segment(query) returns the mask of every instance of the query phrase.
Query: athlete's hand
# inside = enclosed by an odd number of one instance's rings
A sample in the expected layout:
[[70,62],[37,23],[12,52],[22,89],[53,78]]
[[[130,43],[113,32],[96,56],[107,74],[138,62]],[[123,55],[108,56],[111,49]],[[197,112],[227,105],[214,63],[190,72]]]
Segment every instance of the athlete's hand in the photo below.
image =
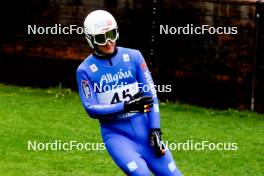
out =
[[155,155],[159,157],[163,156],[164,154],[165,156],[165,147],[162,141],[161,134],[162,136],[162,133],[160,129],[158,128],[154,128],[156,129],[151,129],[150,132],[150,144],[154,150],[155,151]]
[[138,92],[140,93],[135,94],[131,100],[124,103],[124,108],[126,112],[150,112],[150,110],[153,105],[153,100],[151,96],[143,96],[143,92]]

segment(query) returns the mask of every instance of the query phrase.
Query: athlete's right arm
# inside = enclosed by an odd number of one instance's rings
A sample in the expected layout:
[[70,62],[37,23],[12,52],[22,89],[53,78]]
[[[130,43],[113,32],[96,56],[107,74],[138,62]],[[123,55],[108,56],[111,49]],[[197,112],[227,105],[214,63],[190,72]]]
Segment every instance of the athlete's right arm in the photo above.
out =
[[120,102],[115,104],[99,104],[97,98],[96,94],[93,90],[93,87],[88,76],[85,71],[81,69],[77,69],[77,79],[79,94],[83,105],[87,113],[93,118],[101,118],[106,115],[117,113],[123,111],[124,111],[124,102]]

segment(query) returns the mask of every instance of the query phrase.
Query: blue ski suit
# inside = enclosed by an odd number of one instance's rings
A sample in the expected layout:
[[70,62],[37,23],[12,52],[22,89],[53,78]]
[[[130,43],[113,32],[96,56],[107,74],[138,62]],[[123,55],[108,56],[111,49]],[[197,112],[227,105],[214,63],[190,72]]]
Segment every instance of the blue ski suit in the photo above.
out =
[[[150,171],[159,176],[177,176],[181,174],[176,166],[171,154],[167,148],[164,156],[160,157],[155,156],[155,153],[149,143],[149,130],[152,128],[160,128],[160,118],[158,100],[153,81],[142,54],[137,50],[121,47],[117,47],[117,53],[108,59],[102,59],[93,54],[87,57],[80,65],[77,70],[77,79],[80,98],[85,109],[89,116],[99,120],[103,140],[108,151],[114,161],[127,175],[136,176],[150,176]],[[124,111],[124,102],[130,100],[138,91],[143,91],[145,95],[149,95],[153,97],[153,106],[150,113],[129,113]]]

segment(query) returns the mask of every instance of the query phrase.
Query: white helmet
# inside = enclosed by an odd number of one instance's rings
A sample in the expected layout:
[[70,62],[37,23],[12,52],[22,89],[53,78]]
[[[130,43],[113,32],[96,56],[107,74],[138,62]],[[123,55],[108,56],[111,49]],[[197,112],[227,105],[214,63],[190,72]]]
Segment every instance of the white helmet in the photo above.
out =
[[96,10],[90,13],[89,13],[84,22],[85,37],[87,40],[91,48],[94,49],[95,45],[105,45],[107,42],[109,40],[113,42],[117,40],[119,36],[117,23],[113,16],[108,12],[103,10]]

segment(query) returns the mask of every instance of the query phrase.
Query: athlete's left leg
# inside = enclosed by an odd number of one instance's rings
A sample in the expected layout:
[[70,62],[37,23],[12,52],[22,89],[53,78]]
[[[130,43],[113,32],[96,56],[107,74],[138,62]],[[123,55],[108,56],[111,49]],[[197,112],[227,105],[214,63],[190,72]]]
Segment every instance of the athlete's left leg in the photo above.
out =
[[149,147],[146,147],[143,156],[149,167],[153,173],[157,176],[180,176],[182,175],[178,169],[175,163],[171,153],[170,150],[166,150],[165,155],[161,157],[159,157],[155,156],[153,149]]

